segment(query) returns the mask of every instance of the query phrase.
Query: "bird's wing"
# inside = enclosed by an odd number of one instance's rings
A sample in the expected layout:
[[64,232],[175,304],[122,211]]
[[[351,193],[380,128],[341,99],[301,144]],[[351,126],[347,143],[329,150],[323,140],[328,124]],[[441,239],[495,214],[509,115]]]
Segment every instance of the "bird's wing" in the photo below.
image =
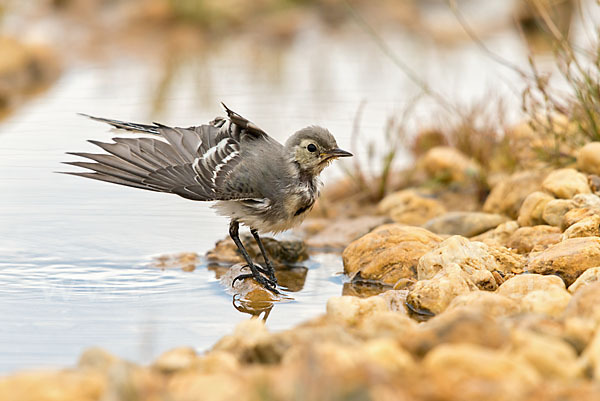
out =
[[108,154],[70,153],[93,161],[65,163],[92,170],[90,172],[66,172],[70,174],[153,191],[174,193],[189,199],[206,201],[217,200],[252,199],[262,196],[249,186],[233,189],[229,186],[225,185],[231,173],[241,160],[240,144],[249,141],[269,138],[267,134],[255,125],[226,107],[228,118],[217,118],[208,125],[186,128],[175,128],[155,123],[151,125],[129,123],[121,121],[91,117],[96,120],[108,123],[118,128],[156,135],[160,138],[113,138],[113,143],[89,141],[104,150]]

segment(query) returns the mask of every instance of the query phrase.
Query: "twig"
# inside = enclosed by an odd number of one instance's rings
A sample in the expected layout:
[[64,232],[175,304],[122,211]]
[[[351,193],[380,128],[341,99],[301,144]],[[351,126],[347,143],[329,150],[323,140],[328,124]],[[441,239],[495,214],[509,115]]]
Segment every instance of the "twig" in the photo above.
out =
[[426,94],[437,100],[448,112],[456,111],[455,107],[443,97],[443,96],[436,92],[423,80],[403,61],[396,54],[387,44],[375,30],[347,0],[344,2],[350,14],[354,19],[365,31],[369,35],[384,54],[414,83]]

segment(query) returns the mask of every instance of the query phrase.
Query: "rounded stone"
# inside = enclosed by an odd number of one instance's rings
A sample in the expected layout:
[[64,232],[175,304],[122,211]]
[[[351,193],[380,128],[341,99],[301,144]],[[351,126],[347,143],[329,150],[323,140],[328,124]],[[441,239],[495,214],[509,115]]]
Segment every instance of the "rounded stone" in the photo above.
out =
[[561,233],[559,228],[557,227],[546,225],[535,225],[537,226],[523,227],[519,228],[512,234],[507,242],[507,247],[514,249],[517,253],[526,254],[532,251],[541,251],[561,241]]
[[518,216],[519,211],[523,202],[530,193],[541,190],[540,184],[546,175],[546,171],[530,170],[529,171],[517,172],[501,181],[493,187],[483,206],[483,212],[506,214],[515,220]]
[[562,199],[553,199],[545,204],[544,209],[542,215],[543,220],[548,224],[552,226],[560,227],[567,212],[568,212],[575,207],[572,200]]
[[509,220],[506,216],[491,213],[473,212],[450,212],[434,218],[426,222],[423,227],[437,234],[456,235],[460,235],[466,237],[471,237],[482,233],[494,228],[503,223]]
[[592,174],[600,175],[600,142],[590,142],[580,148],[577,154],[577,166],[579,170],[587,173]]
[[446,209],[441,202],[434,198],[424,195],[413,189],[409,189],[393,193],[387,196],[378,204],[377,209],[378,213],[390,216],[394,222],[410,225],[419,225],[423,224],[429,220],[446,212]]
[[416,279],[418,261],[422,255],[434,248],[442,241],[440,237],[420,227],[405,226],[400,224],[391,224],[381,226],[350,244],[344,251],[342,255],[345,274],[367,280],[379,281],[385,284],[394,285],[398,280],[406,278]]
[[457,182],[464,182],[480,175],[480,168],[478,164],[453,147],[440,146],[430,149],[423,157],[420,161],[426,172],[430,177],[444,181]]
[[528,195],[525,199],[519,211],[519,215],[517,220],[520,226],[532,226],[542,224],[544,224],[543,213],[546,204],[555,198],[545,192],[537,191]]
[[574,169],[570,168],[565,168],[552,171],[544,180],[542,184],[543,189],[558,198],[569,199],[578,194],[582,194],[591,193],[586,176]]
[[568,291],[572,294],[574,294],[579,290],[584,287],[593,283],[600,281],[600,267],[593,267],[586,270],[577,278],[575,282],[568,287]]
[[593,214],[573,224],[566,229],[562,235],[562,239],[565,240],[570,238],[591,237],[596,237],[600,236],[600,215]]
[[534,256],[530,261],[527,266],[529,272],[547,275],[557,275],[564,280],[567,286],[571,285],[583,272],[589,268],[600,265],[600,238],[596,237],[586,237],[582,238],[570,238],[551,246]]
[[503,283],[498,290],[499,294],[510,298],[520,303],[522,311],[545,314],[549,316],[557,317],[561,315],[569,302],[571,297],[565,288],[564,282],[558,276],[545,276],[537,274],[522,274],[513,277]]

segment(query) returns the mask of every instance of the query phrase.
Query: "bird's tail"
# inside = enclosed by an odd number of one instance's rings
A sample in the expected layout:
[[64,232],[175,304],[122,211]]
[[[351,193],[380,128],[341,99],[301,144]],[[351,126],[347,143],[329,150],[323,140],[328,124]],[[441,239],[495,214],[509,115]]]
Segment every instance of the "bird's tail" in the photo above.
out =
[[109,119],[98,117],[93,116],[82,113],[77,113],[80,115],[101,122],[111,125],[116,128],[135,132],[146,133],[156,135],[160,135],[158,129],[160,128],[160,124],[154,123],[151,125],[128,122],[117,120]]

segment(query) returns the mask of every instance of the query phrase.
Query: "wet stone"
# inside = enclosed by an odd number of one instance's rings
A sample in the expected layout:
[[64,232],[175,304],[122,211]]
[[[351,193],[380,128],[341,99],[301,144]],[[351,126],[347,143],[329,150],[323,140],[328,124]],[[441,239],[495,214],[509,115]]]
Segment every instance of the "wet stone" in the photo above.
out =
[[[276,268],[304,261],[308,259],[308,255],[306,247],[303,241],[297,240],[276,240],[272,238],[261,236],[261,239],[270,258]],[[241,263],[245,262],[242,256],[231,239],[227,238],[216,243],[215,248],[207,252],[206,257],[209,262],[229,264]],[[254,239],[251,235],[242,235],[241,238],[243,244],[253,261],[254,261],[264,266],[264,259]]]
[[417,273],[416,267],[420,257],[441,242],[441,238],[427,230],[419,227],[406,226],[398,224],[390,224],[381,226],[350,244],[343,252],[344,273],[356,279],[377,281],[392,286],[400,279],[416,279]]

